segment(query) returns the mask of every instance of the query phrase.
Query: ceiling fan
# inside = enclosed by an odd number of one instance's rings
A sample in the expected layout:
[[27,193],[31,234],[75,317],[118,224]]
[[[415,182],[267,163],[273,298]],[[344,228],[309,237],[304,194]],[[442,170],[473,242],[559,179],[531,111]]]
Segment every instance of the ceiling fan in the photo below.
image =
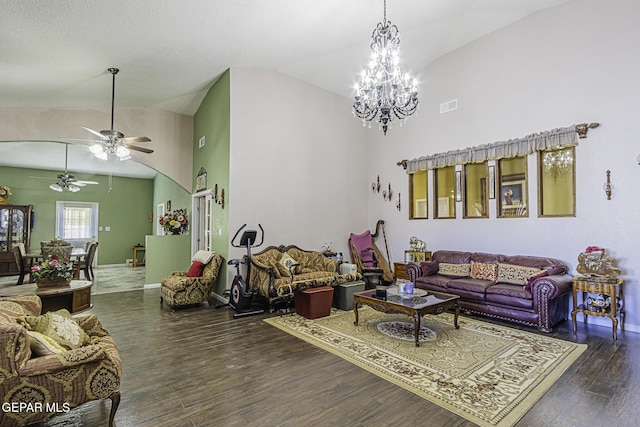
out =
[[56,181],[49,185],[49,188],[55,191],[61,192],[65,191],[76,192],[80,191],[80,187],[90,184],[99,184],[98,182],[92,181],[76,180],[74,176],[68,173],[67,162],[68,164],[68,144],[65,144],[65,165],[64,172],[57,175],[57,178],[52,178],[36,177],[32,176],[31,178],[47,180],[51,181],[52,180]]
[[123,133],[114,129],[114,109],[115,87],[115,77],[119,70],[118,68],[107,68],[112,75],[111,119],[111,129],[98,131],[84,126],[81,127],[100,139],[95,140],[77,139],[71,139],[69,140],[81,141],[91,145],[90,150],[96,157],[106,160],[112,155],[116,155],[121,160],[126,160],[131,158],[129,149],[145,153],[154,153],[150,149],[133,145],[134,144],[151,141],[151,139],[145,136],[131,137],[125,137]]

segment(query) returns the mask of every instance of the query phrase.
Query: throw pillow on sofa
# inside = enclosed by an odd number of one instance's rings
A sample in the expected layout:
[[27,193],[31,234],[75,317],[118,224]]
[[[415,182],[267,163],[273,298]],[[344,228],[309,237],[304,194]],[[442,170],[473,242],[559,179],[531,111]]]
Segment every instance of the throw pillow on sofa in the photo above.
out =
[[292,273],[296,275],[296,268],[290,269],[296,264],[300,264],[296,260],[287,253],[284,253],[280,260],[276,265],[281,277],[291,277]]
[[33,331],[41,333],[55,340],[58,344],[67,349],[76,349],[90,342],[90,338],[66,309],[62,309],[54,312],[48,312],[39,316],[25,316],[21,319],[24,323],[27,329]]
[[536,268],[509,264],[499,263],[498,266],[498,282],[520,285],[525,285],[530,277],[541,273],[543,270]]
[[30,346],[32,353],[36,356],[44,356],[54,354],[59,354],[68,350],[59,344],[52,338],[45,335],[41,333],[33,331],[27,331],[30,338]]
[[471,277],[475,279],[486,280],[496,282],[498,277],[498,264],[490,264],[482,263],[471,261]]
[[470,274],[471,264],[461,264],[443,263],[439,263],[438,268],[438,274],[445,276],[452,277],[468,277]]

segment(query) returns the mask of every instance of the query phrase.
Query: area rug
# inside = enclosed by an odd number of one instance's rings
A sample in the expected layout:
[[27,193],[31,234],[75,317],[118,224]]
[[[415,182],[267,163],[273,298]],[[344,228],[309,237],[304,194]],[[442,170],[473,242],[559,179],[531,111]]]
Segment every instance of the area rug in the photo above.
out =
[[354,326],[354,313],[335,310],[328,317],[310,320],[295,314],[265,319],[267,323],[336,355],[367,370],[481,426],[511,427],[529,410],[563,373],[585,350],[587,346],[477,320],[463,316],[459,318],[460,329],[454,329],[452,313],[423,317],[420,333],[420,347],[415,346],[412,320],[405,316],[384,314],[365,307],[359,310],[359,326]]

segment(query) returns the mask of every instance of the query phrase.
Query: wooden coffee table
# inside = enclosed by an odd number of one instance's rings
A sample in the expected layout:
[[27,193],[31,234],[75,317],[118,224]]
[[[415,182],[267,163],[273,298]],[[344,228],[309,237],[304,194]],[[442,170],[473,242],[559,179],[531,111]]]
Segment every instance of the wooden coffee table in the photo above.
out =
[[0,296],[15,296],[38,295],[42,302],[42,313],[62,309],[66,309],[71,313],[76,313],[90,309],[92,307],[91,298],[91,291],[92,281],[72,280],[69,286],[59,286],[38,288],[35,283],[9,287],[0,289]]
[[376,298],[376,290],[371,290],[360,292],[354,294],[353,308],[355,315],[354,325],[358,325],[358,304],[368,305],[377,311],[390,314],[393,313],[406,314],[412,317],[414,321],[415,346],[419,348],[419,334],[421,317],[426,314],[439,314],[450,308],[455,308],[454,327],[459,330],[458,320],[459,312],[458,301],[460,297],[456,295],[415,289],[413,295],[408,295],[400,294],[397,287],[393,286],[388,288],[386,299]]

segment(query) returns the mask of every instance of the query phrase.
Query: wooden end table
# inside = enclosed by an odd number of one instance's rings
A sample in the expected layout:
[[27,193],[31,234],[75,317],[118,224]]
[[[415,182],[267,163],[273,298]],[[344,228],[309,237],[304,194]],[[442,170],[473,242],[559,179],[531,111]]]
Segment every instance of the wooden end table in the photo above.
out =
[[426,314],[440,314],[451,308],[455,308],[454,327],[459,330],[458,320],[459,310],[458,301],[460,297],[455,295],[437,292],[429,292],[419,289],[415,289],[413,295],[400,294],[397,287],[392,286],[387,289],[387,294],[386,299],[382,299],[376,298],[376,290],[371,290],[360,292],[354,294],[353,308],[355,316],[354,324],[358,325],[359,318],[358,309],[359,304],[367,305],[380,312],[387,313],[406,314],[413,318],[414,322],[414,327],[415,345],[419,348],[419,334],[421,317]]
[[36,283],[9,287],[0,289],[0,296],[16,296],[35,295],[39,296],[42,302],[42,313],[62,309],[66,309],[73,314],[87,310],[92,307],[91,298],[91,291],[92,281],[72,280],[69,286],[58,286],[38,288]]
[[[583,313],[585,323],[588,315],[610,318],[612,322],[613,334],[613,339],[617,340],[618,313],[620,316],[620,329],[624,331],[625,312],[623,288],[624,280],[620,278],[616,278],[595,276],[575,276],[572,278],[573,308],[571,314],[574,333],[577,333],[577,328],[576,313]],[[593,294],[600,294],[610,298],[611,302],[608,310],[598,311],[593,311],[586,305],[586,296],[588,293]],[[578,292],[582,292],[582,304],[578,304]]]

